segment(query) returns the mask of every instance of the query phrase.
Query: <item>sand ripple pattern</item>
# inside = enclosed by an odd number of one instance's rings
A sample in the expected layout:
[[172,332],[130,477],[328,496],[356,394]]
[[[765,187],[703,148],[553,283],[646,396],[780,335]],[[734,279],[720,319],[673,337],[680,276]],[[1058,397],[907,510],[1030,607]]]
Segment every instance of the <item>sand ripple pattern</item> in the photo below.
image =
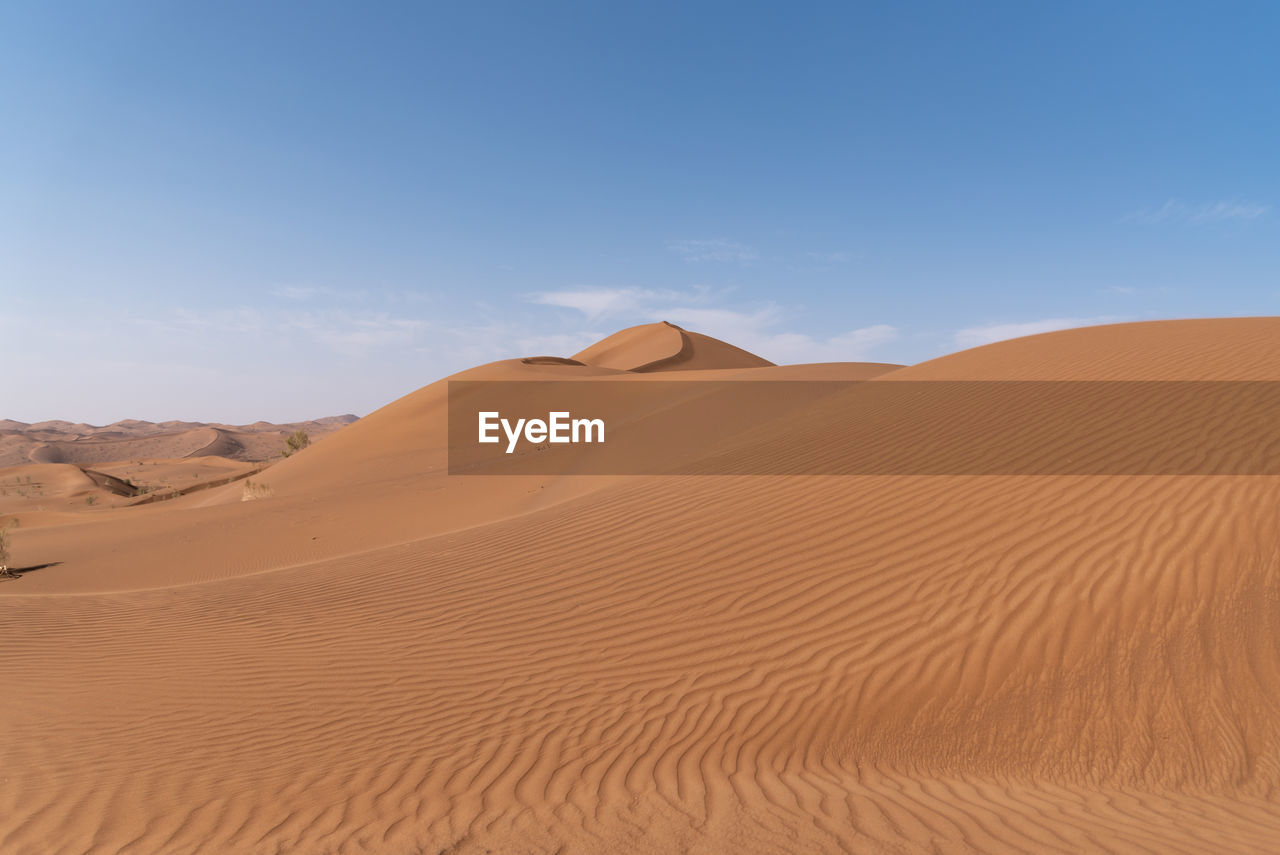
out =
[[1280,848],[1276,785],[1280,778],[1280,562],[1276,550],[1280,479],[1261,477],[676,478],[633,481],[566,505],[458,533],[273,572],[161,590],[88,595],[10,596],[1,600],[0,853],[375,852],[1269,852]]

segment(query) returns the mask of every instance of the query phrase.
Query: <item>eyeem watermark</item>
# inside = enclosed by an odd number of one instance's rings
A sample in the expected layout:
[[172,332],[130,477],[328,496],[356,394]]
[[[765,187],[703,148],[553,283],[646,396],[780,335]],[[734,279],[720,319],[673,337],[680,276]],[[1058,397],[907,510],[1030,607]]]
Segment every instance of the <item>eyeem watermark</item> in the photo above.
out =
[[573,381],[449,381],[449,473],[460,475],[1280,475],[1280,381],[949,381],[665,380],[640,375]]
[[501,438],[496,434],[500,427],[507,440],[506,454],[513,453],[520,439],[535,445],[545,442],[557,444],[574,443],[603,443],[605,439],[605,422],[601,419],[572,418],[571,413],[564,411],[549,412],[547,420],[518,418],[514,422],[501,416],[499,411],[483,411],[478,413],[478,442],[484,444],[500,443]]

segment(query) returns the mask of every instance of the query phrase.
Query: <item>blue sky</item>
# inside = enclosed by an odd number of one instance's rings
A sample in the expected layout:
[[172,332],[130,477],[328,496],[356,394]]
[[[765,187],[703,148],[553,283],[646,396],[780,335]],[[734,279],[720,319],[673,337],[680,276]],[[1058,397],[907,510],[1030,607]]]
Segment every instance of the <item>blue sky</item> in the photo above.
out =
[[566,355],[621,327],[665,318],[784,362],[838,359],[913,362],[999,338],[1075,324],[1171,317],[1280,314],[1280,6],[1269,2],[767,4],[719,3],[54,3],[18,1],[0,5],[0,348],[0,418],[287,420],[370,410],[453,371],[493,359],[541,353]]

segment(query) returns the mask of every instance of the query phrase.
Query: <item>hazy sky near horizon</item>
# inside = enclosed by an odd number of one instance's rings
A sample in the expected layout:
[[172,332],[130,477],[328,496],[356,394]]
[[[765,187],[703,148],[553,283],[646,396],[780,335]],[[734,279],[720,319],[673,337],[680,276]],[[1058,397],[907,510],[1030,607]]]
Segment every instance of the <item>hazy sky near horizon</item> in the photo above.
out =
[[303,3],[17,2],[0,5],[0,418],[110,422],[122,418],[276,422],[373,409],[456,370],[502,357],[570,353],[623,326],[665,319],[730,341],[777,362],[848,360],[914,362],[992,340],[1079,324],[1175,317],[1280,314],[1280,5],[1270,2],[888,3]]

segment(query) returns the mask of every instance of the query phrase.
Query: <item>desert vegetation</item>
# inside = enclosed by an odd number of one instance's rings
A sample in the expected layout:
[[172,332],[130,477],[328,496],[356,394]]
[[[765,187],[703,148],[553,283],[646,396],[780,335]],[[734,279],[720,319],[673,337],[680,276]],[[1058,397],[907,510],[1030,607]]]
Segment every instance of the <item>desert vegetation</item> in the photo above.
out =
[[8,563],[10,559],[9,550],[9,530],[11,522],[0,523],[0,578],[10,579],[18,577],[8,568]]
[[302,429],[297,429],[285,438],[286,448],[280,451],[281,456],[286,458],[310,445],[310,438],[306,431]]
[[269,497],[273,492],[271,486],[261,482],[256,482],[251,479],[246,479],[243,485],[241,501],[249,501]]

